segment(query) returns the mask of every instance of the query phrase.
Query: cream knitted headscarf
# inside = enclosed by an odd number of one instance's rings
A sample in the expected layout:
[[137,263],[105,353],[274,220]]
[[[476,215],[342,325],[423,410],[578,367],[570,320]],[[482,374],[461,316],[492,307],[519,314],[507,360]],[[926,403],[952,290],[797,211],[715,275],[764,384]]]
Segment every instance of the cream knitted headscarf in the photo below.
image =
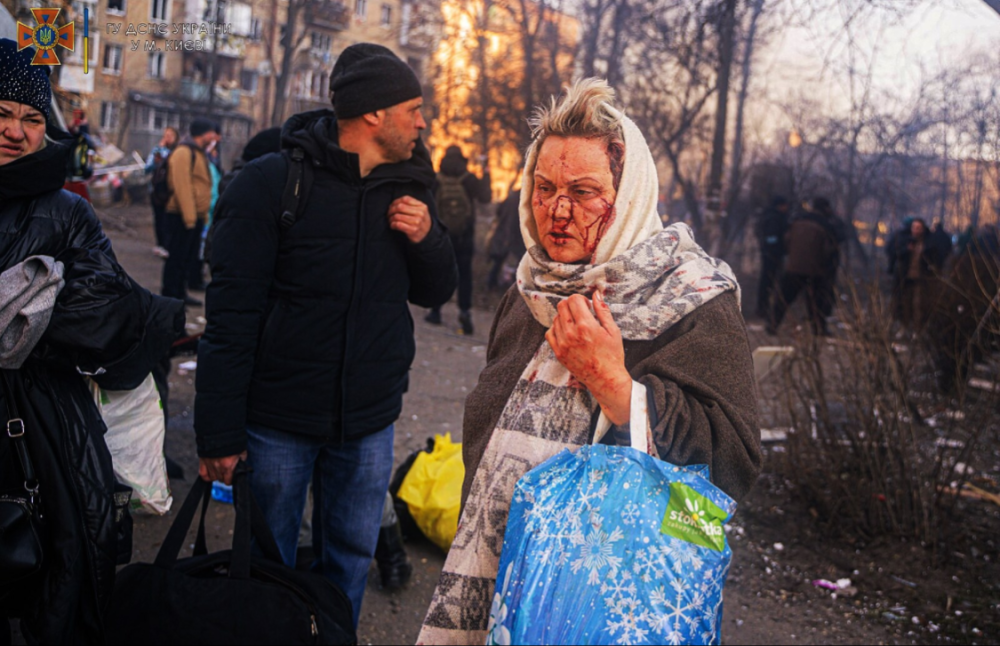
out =
[[534,317],[544,326],[551,327],[559,301],[574,294],[590,295],[594,290],[600,290],[625,338],[631,340],[647,340],[656,337],[699,306],[726,291],[740,291],[735,275],[727,264],[711,257],[695,242],[691,228],[681,223],[664,228],[656,209],[659,183],[655,164],[643,135],[628,117],[617,112],[625,141],[625,162],[614,208],[616,214],[588,264],[570,264],[555,262],[550,258],[539,240],[531,203],[534,186],[533,176],[540,148],[538,140],[529,148],[525,165],[520,205],[521,230],[528,251],[522,259],[517,272],[518,287]]

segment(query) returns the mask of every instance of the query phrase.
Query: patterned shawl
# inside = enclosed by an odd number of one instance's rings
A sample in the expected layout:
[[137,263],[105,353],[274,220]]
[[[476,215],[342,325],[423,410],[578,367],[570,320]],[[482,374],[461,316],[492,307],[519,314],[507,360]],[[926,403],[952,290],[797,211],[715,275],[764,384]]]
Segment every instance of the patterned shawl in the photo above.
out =
[[[539,243],[530,204],[538,145],[533,145],[527,156],[520,210],[522,229],[528,251],[518,268],[518,287],[535,319],[550,328],[559,302],[573,294],[589,295],[601,289],[625,340],[653,340],[695,309],[726,291],[740,291],[729,265],[708,256],[694,241],[691,229],[682,223],[663,228],[655,209],[658,186],[655,166],[643,136],[627,117],[622,116],[626,157],[614,218],[589,264],[565,264],[553,262]],[[559,363],[547,341],[542,343],[522,374],[498,420],[474,479],[465,509],[417,643],[424,644],[484,644],[501,549],[514,486],[523,474],[565,448],[573,449],[588,443],[598,404],[592,395]]]

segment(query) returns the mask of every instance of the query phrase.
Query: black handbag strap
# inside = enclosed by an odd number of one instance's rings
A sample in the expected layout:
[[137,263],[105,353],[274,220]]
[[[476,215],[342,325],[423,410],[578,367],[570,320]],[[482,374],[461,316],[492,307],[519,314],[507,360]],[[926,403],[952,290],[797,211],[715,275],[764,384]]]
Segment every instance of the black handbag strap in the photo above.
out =
[[24,477],[24,487],[32,499],[38,494],[39,485],[24,437],[25,429],[24,421],[20,414],[10,377],[9,371],[0,369],[0,381],[2,385],[8,416],[6,431],[16,452]]
[[199,504],[201,502],[203,509],[202,520],[210,498],[211,492],[210,484],[197,477],[194,483],[169,530],[153,563],[157,566],[167,568],[173,567],[176,561]]
[[251,468],[241,461],[236,468],[233,483],[234,502],[236,514],[236,524],[233,543],[233,556],[230,566],[230,578],[249,578],[250,572],[251,537],[256,540],[257,545],[266,558],[278,563],[284,563],[270,528],[252,492],[249,475]]
[[[232,553],[229,570],[231,578],[245,579],[250,577],[251,537],[256,539],[258,546],[267,559],[280,563],[284,563],[272,533],[252,493],[249,483],[249,466],[240,461],[234,474],[233,485],[236,516],[232,547]],[[211,484],[199,478],[195,482],[170,528],[154,562],[159,567],[171,568],[175,565],[189,529],[200,504],[201,512],[194,552],[195,556],[208,554],[205,536],[205,518],[211,495]]]

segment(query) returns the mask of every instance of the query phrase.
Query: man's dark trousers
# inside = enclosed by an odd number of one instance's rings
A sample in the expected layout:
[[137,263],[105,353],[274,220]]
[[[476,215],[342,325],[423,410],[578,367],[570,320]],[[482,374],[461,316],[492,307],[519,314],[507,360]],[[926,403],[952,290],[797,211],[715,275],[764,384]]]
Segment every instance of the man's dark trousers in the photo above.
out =
[[772,297],[778,286],[778,279],[782,264],[782,256],[773,254],[763,254],[760,281],[758,290],[757,307],[757,312],[759,316],[766,317],[771,310],[772,305],[771,301]]
[[186,283],[189,289],[194,289],[203,290],[205,285],[204,276],[204,265],[201,255],[202,244],[205,226],[204,222],[199,220],[194,229],[194,234],[189,242],[193,246],[190,251],[189,262],[186,271]]
[[823,276],[810,276],[798,274],[785,273],[781,280],[780,292],[775,299],[770,323],[771,329],[778,329],[788,309],[802,290],[806,289],[806,302],[813,333],[819,335],[828,335],[826,321],[822,309],[822,303],[825,295],[828,290],[827,278]]
[[154,228],[156,245],[165,249],[167,248],[168,226],[166,222],[167,218],[166,210],[166,206],[158,203],[151,197],[151,204],[154,216]]
[[169,256],[164,263],[161,295],[184,300],[187,296],[186,286],[193,255],[197,253],[200,229],[196,226],[190,229],[186,227],[181,214],[168,212],[165,217],[167,228],[167,239]]
[[471,309],[472,305],[473,280],[472,263],[474,252],[474,241],[472,236],[462,236],[462,238],[452,237],[452,241],[459,273],[458,291],[458,301],[460,310],[465,311]]

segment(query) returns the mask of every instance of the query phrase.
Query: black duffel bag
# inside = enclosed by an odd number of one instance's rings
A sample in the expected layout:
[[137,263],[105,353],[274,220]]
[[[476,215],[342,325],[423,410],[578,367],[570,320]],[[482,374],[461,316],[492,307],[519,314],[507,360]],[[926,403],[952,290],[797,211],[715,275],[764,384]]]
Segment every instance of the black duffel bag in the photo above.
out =
[[[207,554],[204,525],[211,489],[209,484],[198,478],[169,531],[153,564],[137,564],[124,568],[118,574],[106,621],[108,644],[356,644],[352,608],[347,596],[323,575],[298,571],[284,565],[272,534],[250,492],[248,469],[241,461],[234,479],[235,527],[232,550]],[[200,501],[202,508],[193,557],[178,560],[178,555]],[[264,555],[251,554],[251,534]]]

